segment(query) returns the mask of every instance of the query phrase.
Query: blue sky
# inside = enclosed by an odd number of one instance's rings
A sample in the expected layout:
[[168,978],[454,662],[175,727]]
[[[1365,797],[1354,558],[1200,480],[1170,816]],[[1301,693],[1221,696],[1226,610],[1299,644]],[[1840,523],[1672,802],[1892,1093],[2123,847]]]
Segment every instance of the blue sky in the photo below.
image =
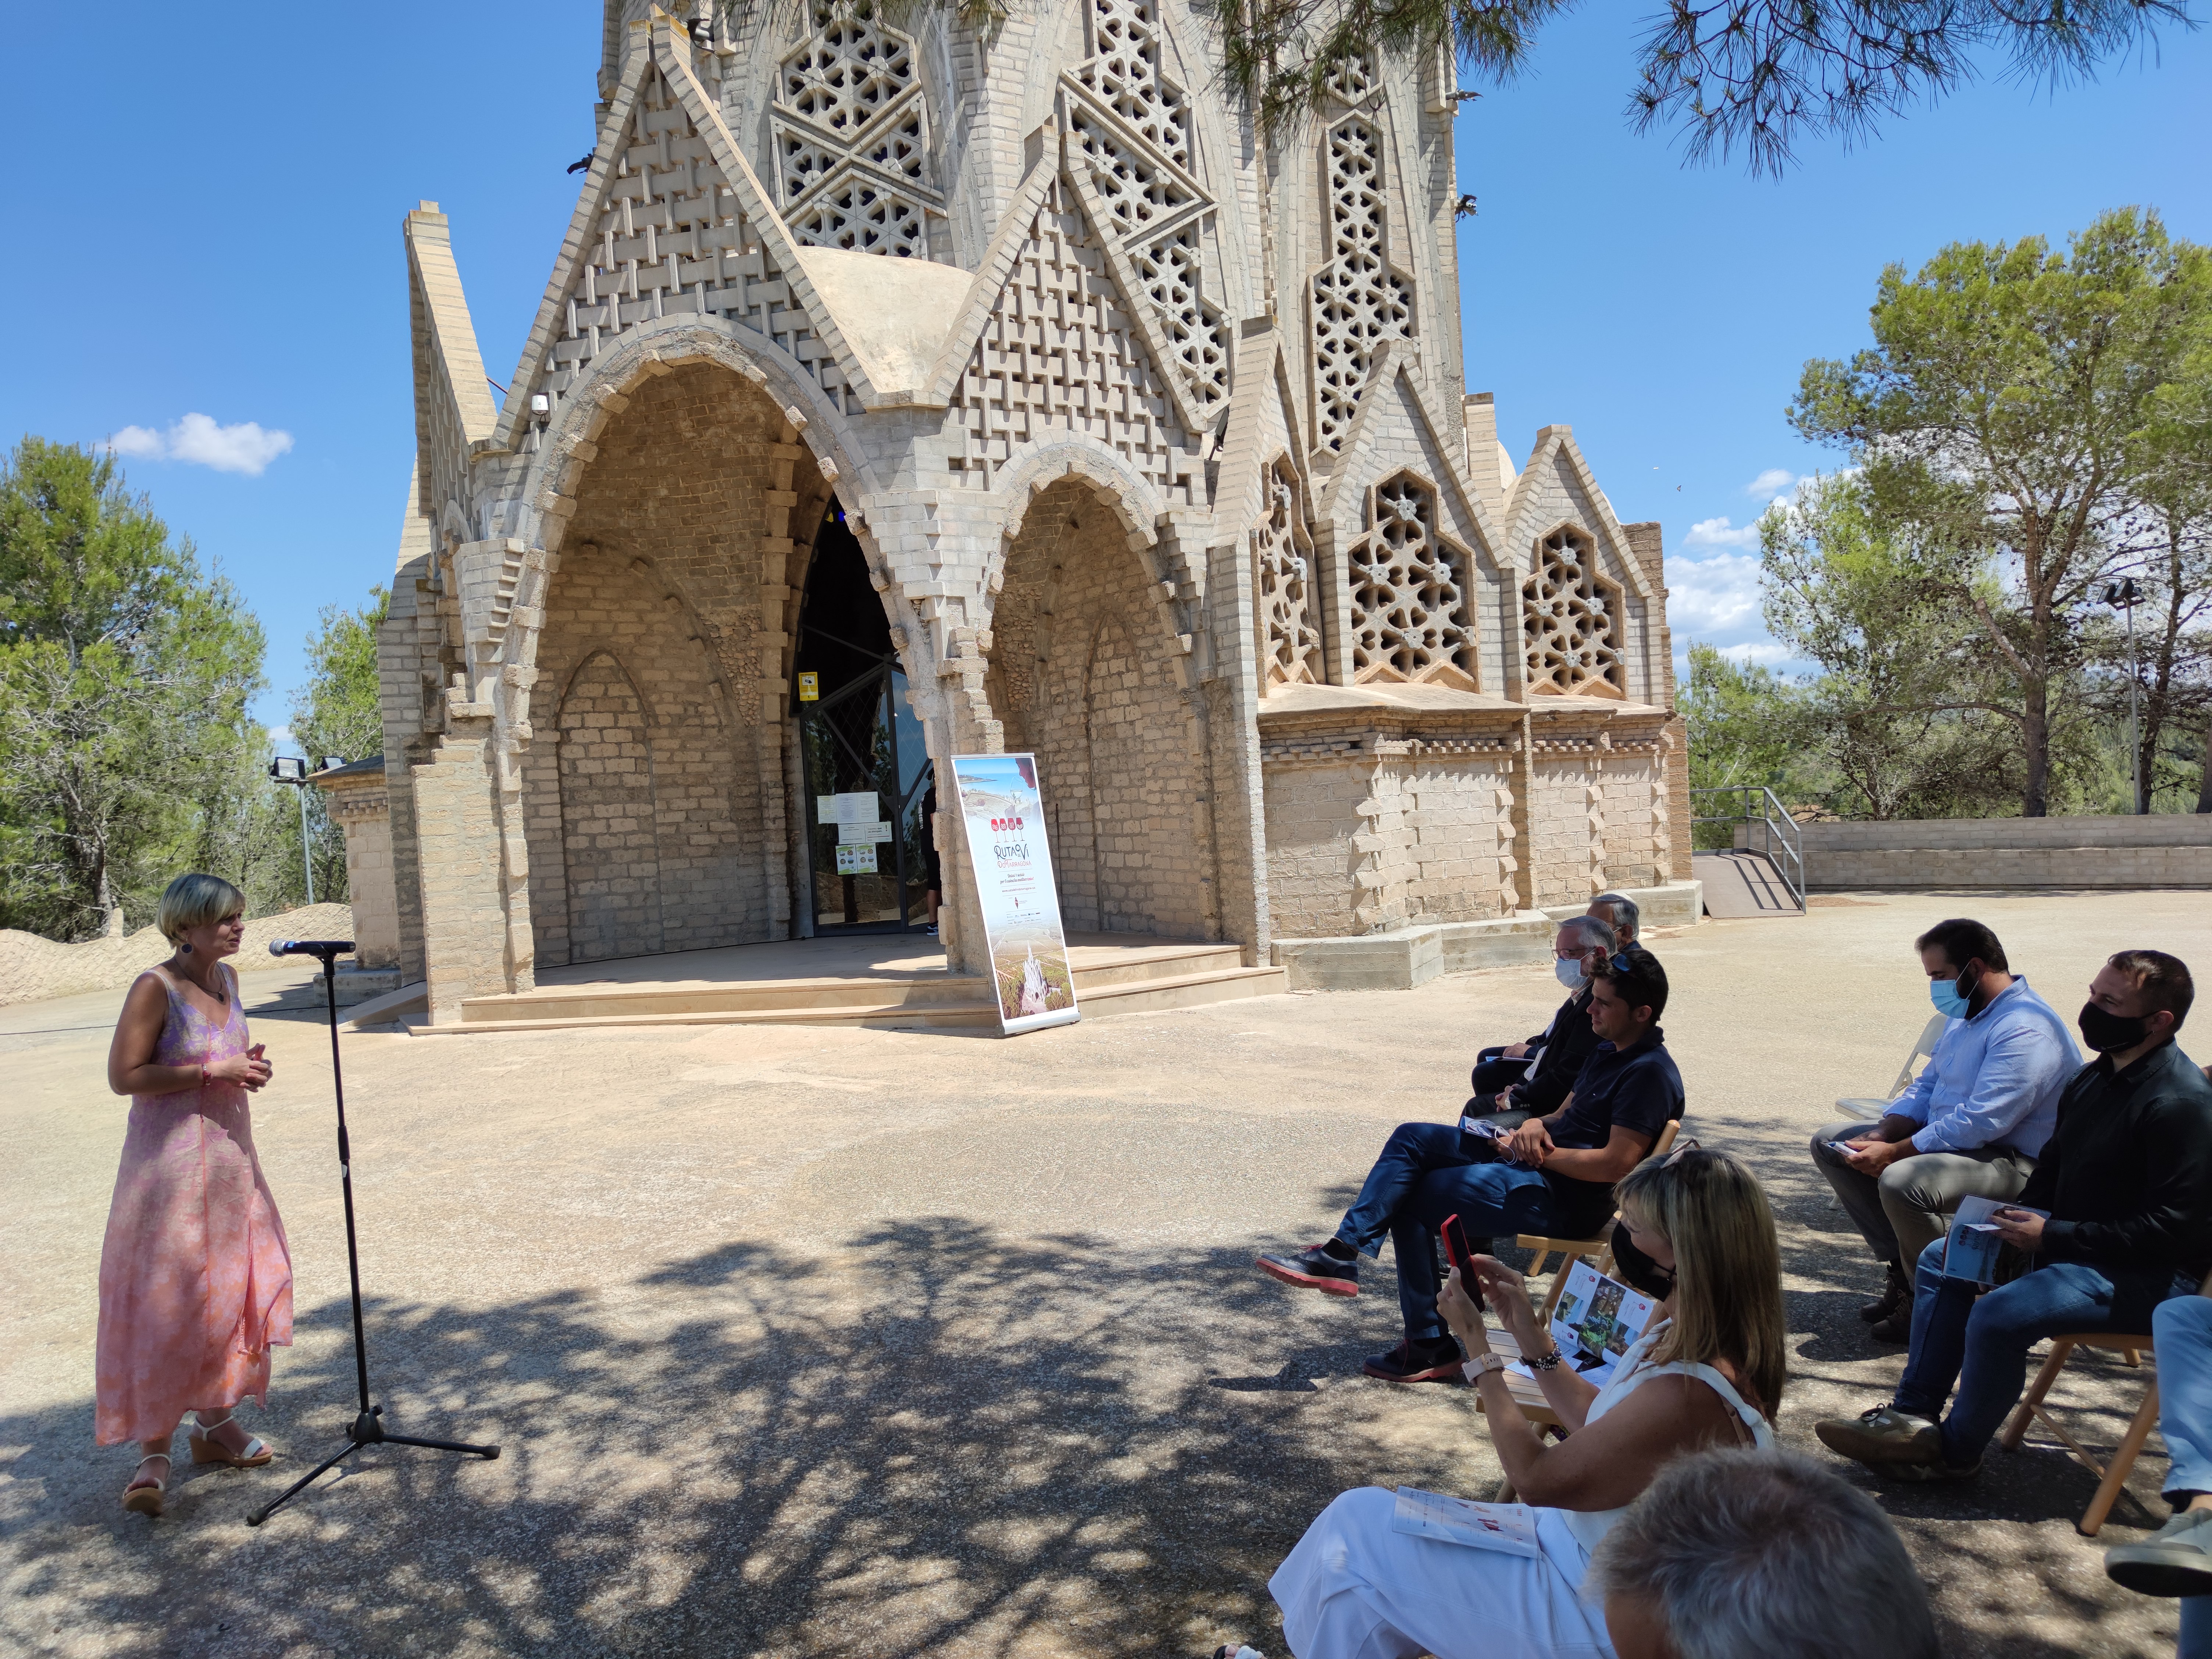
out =
[[[0,379],[0,434],[94,442],[131,428],[130,482],[245,589],[270,638],[265,720],[280,723],[319,607],[358,602],[390,573],[412,441],[401,216],[420,198],[447,210],[488,368],[507,380],[575,198],[565,167],[590,149],[599,7],[585,0],[514,9],[388,2],[377,7],[285,15],[121,3],[95,14],[16,8],[0,74],[0,125],[20,162],[0,179],[0,211],[17,274],[11,363]],[[1502,435],[1517,458],[1546,422],[1570,422],[1622,518],[1664,522],[1675,635],[1761,649],[1748,526],[1768,493],[1833,459],[1799,443],[1782,416],[1803,360],[1863,343],[1866,307],[1885,263],[1917,264],[1948,240],[2063,234],[2112,204],[2154,204],[2177,234],[2212,241],[2212,37],[2172,37],[2160,55],[2052,95],[1991,82],[1899,123],[1858,149],[1812,143],[1784,180],[1753,180],[1733,165],[1685,169],[1669,141],[1632,137],[1624,119],[1637,13],[1590,9],[1549,28],[1523,77],[1464,106],[1456,132],[1462,184],[1481,204],[1461,232],[1468,387],[1497,394]]]

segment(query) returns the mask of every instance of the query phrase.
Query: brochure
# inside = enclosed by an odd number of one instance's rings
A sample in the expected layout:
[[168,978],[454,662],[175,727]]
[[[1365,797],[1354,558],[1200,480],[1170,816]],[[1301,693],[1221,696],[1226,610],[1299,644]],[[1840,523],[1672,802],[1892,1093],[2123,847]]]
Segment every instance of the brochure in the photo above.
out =
[[1487,1549],[1532,1558],[1540,1554],[1536,1537],[1534,1512],[1528,1505],[1480,1503],[1402,1486],[1397,1489],[1392,1529],[1398,1532],[1462,1546]]
[[1994,1285],[2003,1243],[1991,1215],[2001,1208],[2047,1218],[2050,1212],[1975,1195],[1962,1200],[1946,1238],[1942,1275],[1982,1285]]
[[[1599,1273],[1588,1260],[1576,1261],[1553,1311],[1549,1326],[1554,1343],[1570,1365],[1600,1388],[1611,1380],[1628,1348],[1644,1334],[1656,1305],[1656,1301],[1618,1280]],[[1534,1373],[1522,1362],[1508,1367],[1517,1375],[1533,1377]]]

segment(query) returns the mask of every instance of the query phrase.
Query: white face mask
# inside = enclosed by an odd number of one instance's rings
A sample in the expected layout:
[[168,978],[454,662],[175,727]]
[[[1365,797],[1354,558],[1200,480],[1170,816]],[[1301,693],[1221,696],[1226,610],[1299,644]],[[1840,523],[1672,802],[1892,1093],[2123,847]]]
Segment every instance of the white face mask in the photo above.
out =
[[1589,984],[1589,979],[1583,971],[1580,957],[1554,958],[1554,974],[1560,984],[1571,992],[1578,993]]

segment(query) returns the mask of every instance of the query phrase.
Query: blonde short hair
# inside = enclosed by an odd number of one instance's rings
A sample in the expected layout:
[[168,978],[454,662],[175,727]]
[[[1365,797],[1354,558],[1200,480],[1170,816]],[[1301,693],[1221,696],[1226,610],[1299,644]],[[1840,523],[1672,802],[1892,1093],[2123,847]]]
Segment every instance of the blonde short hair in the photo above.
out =
[[188,873],[177,878],[165,889],[157,914],[157,925],[163,935],[173,944],[179,943],[186,932],[243,912],[246,904],[241,891],[221,878],[202,873]]

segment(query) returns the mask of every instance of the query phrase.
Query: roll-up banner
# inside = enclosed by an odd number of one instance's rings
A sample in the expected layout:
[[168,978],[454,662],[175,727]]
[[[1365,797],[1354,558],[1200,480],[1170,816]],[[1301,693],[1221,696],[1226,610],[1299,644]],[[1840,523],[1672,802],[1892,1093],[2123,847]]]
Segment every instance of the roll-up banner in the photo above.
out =
[[951,761],[979,898],[1003,1033],[1007,1035],[1073,1022],[1079,1018],[1041,807],[1035,758],[1030,753],[953,757]]

